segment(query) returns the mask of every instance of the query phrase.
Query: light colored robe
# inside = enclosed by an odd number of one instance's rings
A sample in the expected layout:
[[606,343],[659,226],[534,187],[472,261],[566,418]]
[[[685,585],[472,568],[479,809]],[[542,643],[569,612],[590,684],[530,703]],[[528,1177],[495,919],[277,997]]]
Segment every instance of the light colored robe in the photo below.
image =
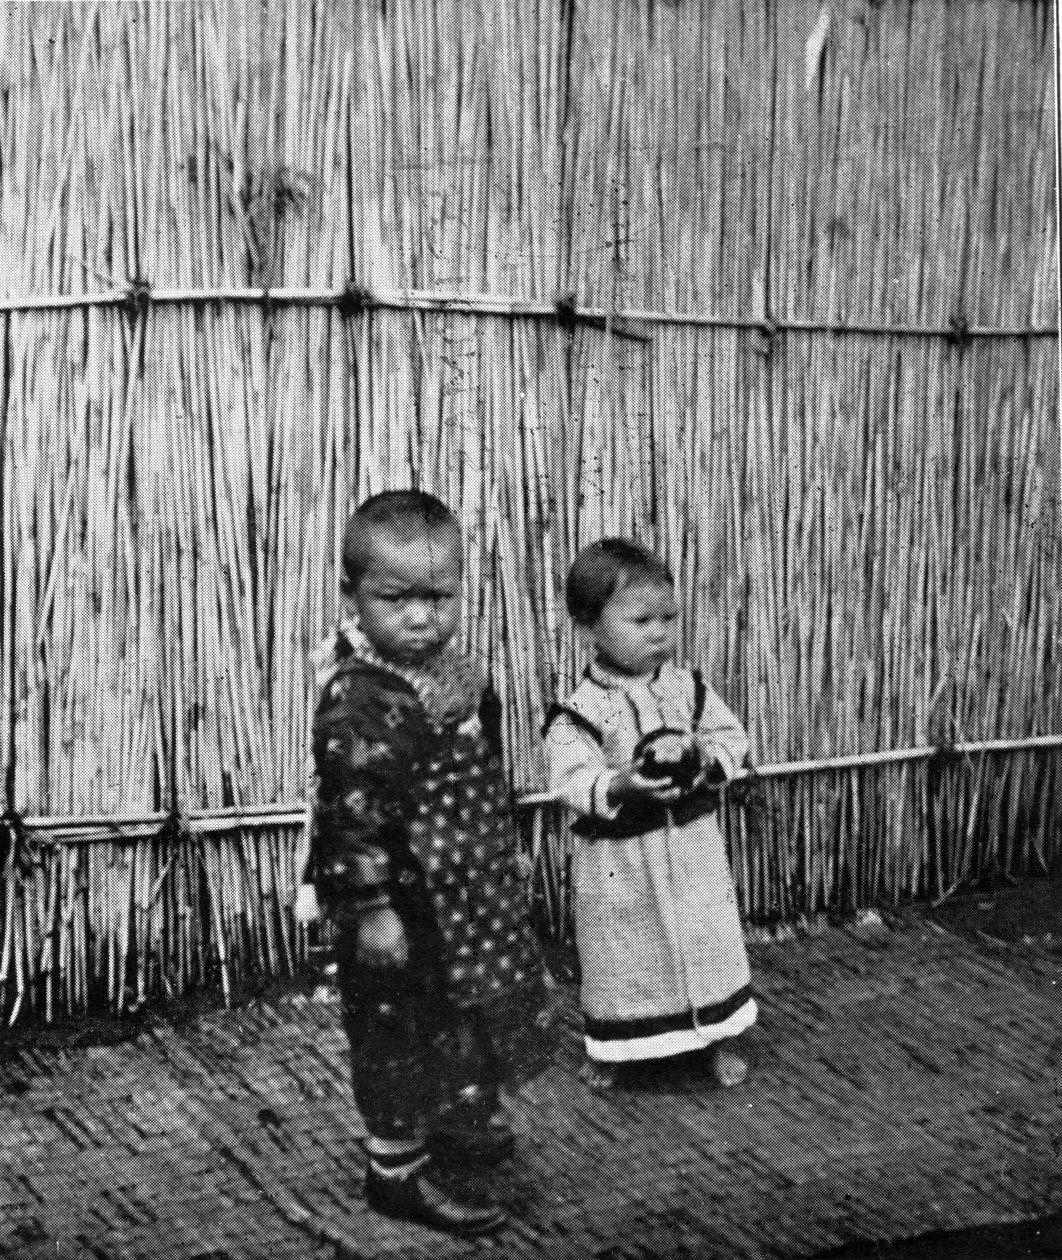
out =
[[[622,838],[573,836],[572,890],[576,938],[582,973],[581,997],[588,1055],[601,1061],[619,1062],[662,1057],[698,1049],[750,1027],[757,1015],[735,893],[717,813],[711,810],[680,824],[669,809],[660,828]],[[552,791],[587,823],[614,821],[620,812],[607,806],[608,787],[616,772],[631,763],[635,745],[644,734],[665,726],[692,733],[706,755],[716,759],[729,780],[749,753],[749,739],[735,716],[711,689],[698,684],[692,671],[666,664],[653,677],[629,678],[595,663],[566,703],[552,713],[545,735]],[[703,705],[698,718],[695,712],[698,692]]]

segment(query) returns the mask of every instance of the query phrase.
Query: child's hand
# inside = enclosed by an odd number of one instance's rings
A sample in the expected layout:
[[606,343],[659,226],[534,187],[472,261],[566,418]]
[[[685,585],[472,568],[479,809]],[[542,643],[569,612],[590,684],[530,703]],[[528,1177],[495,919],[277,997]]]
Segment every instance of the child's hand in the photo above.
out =
[[690,791],[694,791],[706,785],[713,790],[724,786],[728,777],[721,763],[713,756],[702,749],[702,759],[700,768],[696,777],[691,786]]
[[682,798],[687,793],[684,789],[676,786],[666,779],[652,779],[644,777],[638,770],[637,765],[633,765],[618,773],[608,790],[609,803],[613,806],[642,801],[651,801],[663,804],[669,804]]
[[301,884],[297,892],[294,908],[294,914],[297,925],[305,926],[319,919],[320,913],[316,890],[314,884]]
[[373,968],[385,969],[405,967],[408,961],[408,943],[401,920],[390,906],[382,906],[366,912],[360,919],[357,934],[356,959],[358,963]]

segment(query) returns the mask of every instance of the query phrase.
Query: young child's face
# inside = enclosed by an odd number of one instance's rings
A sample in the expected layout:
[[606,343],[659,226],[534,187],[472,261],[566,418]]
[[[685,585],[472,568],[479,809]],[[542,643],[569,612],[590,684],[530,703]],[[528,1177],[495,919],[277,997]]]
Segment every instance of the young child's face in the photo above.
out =
[[669,585],[640,583],[622,587],[607,600],[598,619],[590,629],[596,650],[609,663],[630,674],[645,674],[653,672],[675,652],[677,608],[673,590]]
[[382,657],[413,665],[422,663],[445,646],[457,629],[460,609],[462,558],[459,541],[447,532],[403,542],[383,532],[373,540],[370,561],[350,595],[357,612],[361,629]]

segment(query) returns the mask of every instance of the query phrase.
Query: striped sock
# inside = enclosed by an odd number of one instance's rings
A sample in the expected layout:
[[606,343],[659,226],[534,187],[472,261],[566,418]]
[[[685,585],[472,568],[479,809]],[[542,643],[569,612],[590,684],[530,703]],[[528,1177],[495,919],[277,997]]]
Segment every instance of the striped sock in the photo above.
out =
[[389,1180],[403,1180],[421,1169],[429,1161],[429,1156],[422,1142],[394,1141],[369,1137],[365,1144],[371,1172],[376,1176]]

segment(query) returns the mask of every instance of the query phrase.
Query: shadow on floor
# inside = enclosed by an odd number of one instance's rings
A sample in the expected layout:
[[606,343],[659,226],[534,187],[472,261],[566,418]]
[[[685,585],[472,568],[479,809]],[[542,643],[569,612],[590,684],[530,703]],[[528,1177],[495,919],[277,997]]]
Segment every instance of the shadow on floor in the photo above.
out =
[[1036,1220],[946,1233],[935,1233],[893,1243],[858,1243],[821,1253],[811,1260],[1058,1260],[1062,1255],[1062,1214]]

